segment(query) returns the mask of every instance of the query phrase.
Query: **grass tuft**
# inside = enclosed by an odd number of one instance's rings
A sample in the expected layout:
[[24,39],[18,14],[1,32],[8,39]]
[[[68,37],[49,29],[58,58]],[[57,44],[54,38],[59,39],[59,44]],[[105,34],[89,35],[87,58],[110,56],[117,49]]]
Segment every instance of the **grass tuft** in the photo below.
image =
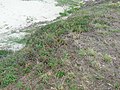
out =
[[110,55],[106,54],[102,56],[104,57],[103,58],[105,62],[111,62],[112,61],[112,57]]

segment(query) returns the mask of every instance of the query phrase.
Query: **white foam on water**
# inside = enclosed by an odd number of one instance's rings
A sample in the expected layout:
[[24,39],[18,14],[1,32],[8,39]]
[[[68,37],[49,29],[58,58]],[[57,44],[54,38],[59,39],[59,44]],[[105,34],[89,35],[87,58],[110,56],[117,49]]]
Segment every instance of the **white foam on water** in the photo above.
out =
[[[14,38],[20,38],[25,36],[25,33],[23,33],[19,32],[19,29],[30,25],[33,23],[43,21],[50,21],[58,17],[59,16],[59,12],[62,12],[64,9],[62,7],[56,6],[56,4],[55,0],[28,0],[30,1],[26,0],[27,1],[19,0],[0,0],[0,49],[7,49],[18,50],[22,48],[24,46],[21,44],[9,42],[10,38],[16,37]],[[15,31],[15,33],[12,32]]]

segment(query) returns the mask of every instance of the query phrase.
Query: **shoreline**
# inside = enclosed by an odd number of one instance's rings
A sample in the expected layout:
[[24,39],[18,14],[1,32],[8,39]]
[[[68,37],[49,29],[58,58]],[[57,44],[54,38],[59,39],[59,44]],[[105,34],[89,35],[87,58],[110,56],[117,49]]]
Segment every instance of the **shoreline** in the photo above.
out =
[[[21,39],[27,35],[25,29],[34,25],[38,23],[43,22],[50,21],[56,19],[59,15],[60,17],[59,12],[61,12],[65,9],[63,7],[57,6],[56,5],[57,2],[54,0],[46,1],[48,0],[40,1],[25,1],[17,0],[16,0],[9,1],[0,1],[1,13],[2,18],[0,22],[1,23],[0,30],[0,50],[10,50],[17,51],[21,49],[24,45],[14,42],[14,37],[15,39],[15,40],[20,39]],[[16,5],[14,4],[15,2],[16,4]],[[6,20],[8,19],[9,21]],[[17,9],[16,7],[17,5]],[[8,2],[10,3],[7,3]],[[12,8],[9,8],[10,7]],[[30,10],[32,11],[29,11]],[[5,20],[7,21],[4,21]]]

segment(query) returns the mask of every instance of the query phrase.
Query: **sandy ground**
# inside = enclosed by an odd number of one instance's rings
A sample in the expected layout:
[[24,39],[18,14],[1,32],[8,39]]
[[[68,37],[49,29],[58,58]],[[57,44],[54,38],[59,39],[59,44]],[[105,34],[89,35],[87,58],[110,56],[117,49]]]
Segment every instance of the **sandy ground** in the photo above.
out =
[[17,50],[21,49],[24,45],[13,42],[14,41],[13,39],[23,38],[26,34],[25,32],[21,32],[20,29],[28,26],[36,22],[45,21],[50,21],[54,19],[59,16],[59,12],[62,12],[64,9],[62,7],[56,6],[56,4],[55,0],[24,0],[0,0],[0,50],[3,49]]

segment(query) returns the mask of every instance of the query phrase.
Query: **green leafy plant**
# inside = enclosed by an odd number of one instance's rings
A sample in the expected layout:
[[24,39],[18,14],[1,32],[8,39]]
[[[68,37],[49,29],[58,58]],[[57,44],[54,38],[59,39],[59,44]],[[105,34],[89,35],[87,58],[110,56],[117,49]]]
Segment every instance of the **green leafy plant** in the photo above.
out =
[[94,49],[88,48],[87,51],[87,55],[94,56],[96,55],[96,51],[92,50]]
[[64,76],[65,76],[65,72],[63,71],[59,71],[56,73],[56,77],[61,78]]
[[104,57],[103,58],[105,62],[111,62],[112,61],[112,57],[110,55],[106,54],[102,56]]
[[20,80],[16,85],[16,86],[18,89],[22,89],[24,86],[22,82]]
[[78,53],[81,57],[83,57],[87,55],[86,50],[82,49],[80,49]]
[[117,81],[114,85],[115,89],[118,90],[120,89],[120,83],[118,82]]
[[3,78],[2,83],[3,88],[4,87],[10,84],[11,83],[15,82],[17,79],[15,75],[10,73],[11,74],[8,74]]
[[13,52],[5,50],[0,50],[0,58],[4,57]]

